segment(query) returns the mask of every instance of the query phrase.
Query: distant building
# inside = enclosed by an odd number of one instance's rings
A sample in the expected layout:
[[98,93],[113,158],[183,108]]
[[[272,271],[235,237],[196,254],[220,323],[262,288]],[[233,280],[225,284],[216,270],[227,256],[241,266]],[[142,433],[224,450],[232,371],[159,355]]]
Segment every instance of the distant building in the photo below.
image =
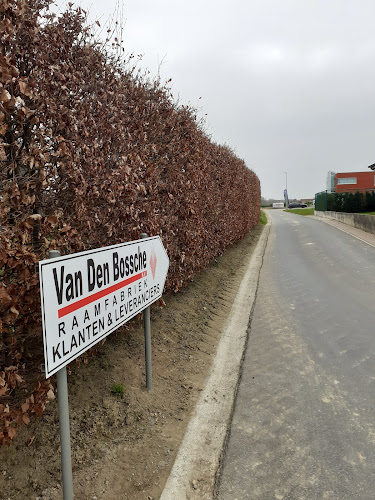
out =
[[[336,173],[334,179],[334,191],[339,193],[346,192],[355,192],[360,191],[364,192],[366,191],[375,190],[375,176],[374,172],[370,172],[354,172]],[[375,170],[375,164],[374,167]]]
[[327,175],[326,188],[327,192],[330,193],[334,192],[335,190],[335,172],[331,171],[329,171]]
[[315,198],[312,198],[304,199],[302,197],[301,202],[302,203],[309,205],[314,205],[315,201]]

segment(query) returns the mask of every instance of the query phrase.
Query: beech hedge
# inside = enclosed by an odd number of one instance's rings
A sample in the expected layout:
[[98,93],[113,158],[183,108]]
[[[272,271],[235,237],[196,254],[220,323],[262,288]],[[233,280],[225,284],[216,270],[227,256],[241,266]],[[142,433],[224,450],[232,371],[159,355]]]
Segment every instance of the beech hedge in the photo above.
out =
[[190,281],[197,272],[258,224],[260,213],[260,184],[256,175],[227,147],[213,143],[198,122],[193,108],[175,103],[168,86],[140,75],[132,64],[132,57],[120,57],[121,46],[115,41],[115,51],[103,43],[97,42],[86,25],[84,10],[71,8],[57,17],[49,12],[51,0],[2,0],[0,7],[1,52],[0,57],[0,265],[0,443],[10,444],[20,423],[28,424],[31,414],[42,415],[47,400],[54,397],[51,380],[44,381],[40,368],[43,358],[39,288],[37,265],[55,247],[64,254],[138,239],[143,232],[161,237],[170,259],[170,267],[165,292],[176,292]]

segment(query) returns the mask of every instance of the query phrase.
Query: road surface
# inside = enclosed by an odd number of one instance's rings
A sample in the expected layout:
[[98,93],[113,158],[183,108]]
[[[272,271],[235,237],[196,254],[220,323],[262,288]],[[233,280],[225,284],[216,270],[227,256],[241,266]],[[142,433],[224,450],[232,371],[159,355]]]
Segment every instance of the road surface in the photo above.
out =
[[281,211],[273,211],[273,223],[261,273],[257,297],[249,328],[249,338],[237,400],[217,494],[218,500],[315,500],[373,500],[375,496],[375,248],[321,221]]

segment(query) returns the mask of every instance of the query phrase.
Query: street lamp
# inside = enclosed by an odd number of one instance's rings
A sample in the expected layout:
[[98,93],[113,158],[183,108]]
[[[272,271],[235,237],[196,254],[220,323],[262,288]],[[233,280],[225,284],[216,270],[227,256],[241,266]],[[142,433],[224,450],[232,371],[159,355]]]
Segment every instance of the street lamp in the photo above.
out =
[[287,190],[287,172],[284,172],[286,176],[286,192]]

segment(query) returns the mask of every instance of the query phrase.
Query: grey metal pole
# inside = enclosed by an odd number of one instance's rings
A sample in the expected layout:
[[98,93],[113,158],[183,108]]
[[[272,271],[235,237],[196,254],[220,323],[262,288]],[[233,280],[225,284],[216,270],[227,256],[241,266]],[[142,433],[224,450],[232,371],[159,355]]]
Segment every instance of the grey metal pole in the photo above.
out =
[[[73,489],[72,466],[71,454],[70,435],[69,412],[67,376],[66,367],[65,366],[56,373],[57,379],[58,410],[59,416],[60,437],[61,451],[62,477],[63,487],[63,500],[73,500]],[[60,252],[56,250],[49,251],[49,258],[60,257]]]
[[73,489],[72,466],[71,454],[70,437],[69,410],[68,398],[67,375],[66,368],[65,366],[56,373],[57,378],[58,404],[60,434],[61,454],[63,489],[63,500],[73,500]]
[[[146,375],[146,386],[148,390],[152,390],[152,368],[151,345],[151,335],[150,312],[150,305],[144,309],[143,314],[144,327],[145,347],[145,353]],[[141,237],[142,239],[147,238],[147,234],[142,232]]]

